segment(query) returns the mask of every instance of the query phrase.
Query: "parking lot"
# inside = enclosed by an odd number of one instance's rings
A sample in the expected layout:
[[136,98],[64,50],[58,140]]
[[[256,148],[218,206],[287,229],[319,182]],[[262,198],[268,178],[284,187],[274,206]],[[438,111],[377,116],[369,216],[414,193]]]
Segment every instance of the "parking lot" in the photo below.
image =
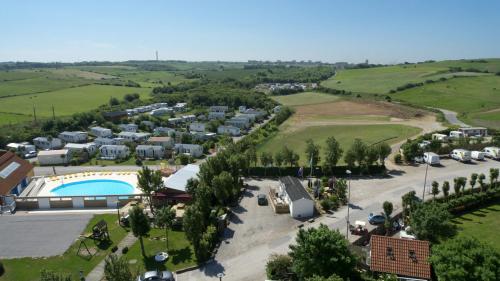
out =
[[42,215],[38,214],[17,214],[13,215],[5,215],[0,217],[0,236],[2,240],[0,244],[0,258],[35,257],[43,257],[59,255],[65,252],[69,247],[79,236],[92,216],[92,214],[82,214],[62,215],[46,214]]

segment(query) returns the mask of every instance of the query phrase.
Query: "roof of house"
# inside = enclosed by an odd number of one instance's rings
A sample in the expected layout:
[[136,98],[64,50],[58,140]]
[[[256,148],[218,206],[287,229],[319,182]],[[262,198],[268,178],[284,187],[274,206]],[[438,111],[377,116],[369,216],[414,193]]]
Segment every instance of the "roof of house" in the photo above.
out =
[[197,179],[200,169],[198,165],[189,164],[179,170],[175,173],[168,177],[163,180],[165,187],[181,191],[186,191],[186,185],[188,180],[192,178]]
[[83,135],[83,134],[87,135],[87,132],[79,131],[64,131],[59,134],[61,135],[66,135],[70,136]]
[[148,140],[148,142],[167,142],[172,140],[172,138],[170,137],[150,137]]
[[373,235],[371,238],[371,248],[370,269],[377,272],[397,274],[397,275],[416,278],[429,279],[431,278],[431,267],[428,261],[430,254],[430,245],[428,241],[396,238],[384,236],[379,236]]
[[292,201],[296,201],[300,199],[305,199],[312,200],[311,197],[302,184],[299,180],[298,178],[289,176],[285,176],[287,177],[281,177],[280,180],[285,186],[285,191],[288,195]]
[[138,145],[136,148],[136,150],[149,149],[163,149],[163,147],[158,145]]
[[33,166],[27,161],[20,158],[15,154],[9,151],[0,151],[0,195],[5,195],[10,193],[11,189],[21,182],[28,174],[29,172],[33,170]]
[[68,153],[68,150],[66,149],[62,149],[60,150],[54,150],[40,151],[38,152],[38,156],[42,156],[57,155],[64,155]]

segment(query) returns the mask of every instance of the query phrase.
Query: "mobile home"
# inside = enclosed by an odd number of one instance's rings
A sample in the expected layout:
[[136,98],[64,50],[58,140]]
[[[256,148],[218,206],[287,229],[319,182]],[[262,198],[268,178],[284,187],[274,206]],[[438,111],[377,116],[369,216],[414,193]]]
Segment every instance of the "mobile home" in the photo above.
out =
[[461,162],[470,162],[471,160],[471,152],[467,150],[463,149],[455,149],[450,153],[451,158]]

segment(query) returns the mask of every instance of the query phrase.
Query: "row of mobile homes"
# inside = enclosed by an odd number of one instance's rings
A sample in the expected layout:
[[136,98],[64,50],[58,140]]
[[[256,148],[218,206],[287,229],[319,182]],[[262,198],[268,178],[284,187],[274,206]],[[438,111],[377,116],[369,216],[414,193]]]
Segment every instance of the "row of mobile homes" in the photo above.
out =
[[146,159],[163,159],[165,156],[165,150],[162,146],[158,145],[138,145],[136,148],[136,153],[138,157]]
[[81,143],[86,142],[88,137],[88,133],[87,132],[79,131],[64,131],[58,135],[58,138],[67,143]]
[[204,132],[206,129],[206,125],[203,123],[198,122],[194,122],[189,125],[189,131],[194,132]]
[[173,136],[175,133],[175,129],[166,127],[156,127],[153,131],[154,135],[161,136]]
[[193,144],[187,144],[177,143],[174,145],[174,149],[177,154],[187,154],[195,158],[200,158],[203,154],[203,148],[201,145]]
[[241,134],[241,132],[240,128],[233,126],[224,126],[222,125],[218,127],[217,132],[218,134],[225,135],[236,136],[240,136]]
[[91,127],[90,129],[90,133],[95,136],[98,137],[105,138],[109,138],[113,136],[112,130],[111,129],[95,126],[97,127]]
[[126,141],[135,142],[143,142],[147,140],[151,135],[150,133],[133,132],[123,131],[125,132],[120,132],[118,135],[118,137],[125,139]]
[[119,127],[120,128],[122,132],[137,132],[138,128],[138,125],[131,123],[127,123],[129,124],[120,124]]
[[97,146],[95,143],[91,142],[92,143],[83,143],[85,144],[77,143],[67,143],[64,147],[64,149],[68,150],[71,154],[78,153],[82,153],[86,152],[90,155],[94,155],[97,151]]
[[58,149],[62,147],[62,140],[58,138],[46,137],[38,137],[33,139],[33,142],[36,147],[42,150],[51,149]]
[[174,141],[172,137],[150,137],[147,142],[149,144],[156,146],[160,146],[163,148],[168,149],[172,149],[174,146]]
[[130,151],[128,147],[125,145],[104,145],[99,148],[100,154],[100,158],[102,159],[109,160],[122,159],[126,158],[130,155]]

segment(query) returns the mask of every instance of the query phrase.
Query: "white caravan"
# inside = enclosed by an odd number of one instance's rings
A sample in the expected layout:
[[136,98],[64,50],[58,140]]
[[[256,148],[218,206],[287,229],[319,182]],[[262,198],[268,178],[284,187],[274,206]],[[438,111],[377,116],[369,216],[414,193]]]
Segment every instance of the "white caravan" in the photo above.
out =
[[485,157],[491,158],[492,159],[499,160],[500,158],[500,148],[496,147],[487,147],[485,148],[484,149]]
[[471,152],[467,150],[463,149],[455,149],[450,153],[451,158],[461,162],[470,162],[471,160]]
[[440,163],[440,157],[436,153],[430,152],[425,152],[423,156],[423,161],[428,164],[431,165],[439,165]]
[[485,153],[480,151],[472,151],[471,154],[471,158],[475,160],[484,160],[485,157]]

